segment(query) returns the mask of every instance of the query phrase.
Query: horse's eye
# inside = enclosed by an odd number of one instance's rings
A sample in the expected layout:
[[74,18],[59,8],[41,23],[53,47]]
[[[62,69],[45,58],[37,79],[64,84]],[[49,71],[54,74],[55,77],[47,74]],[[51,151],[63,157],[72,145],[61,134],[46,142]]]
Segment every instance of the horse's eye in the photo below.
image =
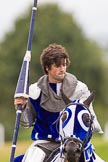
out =
[[83,113],[83,120],[85,125],[90,126],[90,118],[89,114],[85,113],[84,115]]

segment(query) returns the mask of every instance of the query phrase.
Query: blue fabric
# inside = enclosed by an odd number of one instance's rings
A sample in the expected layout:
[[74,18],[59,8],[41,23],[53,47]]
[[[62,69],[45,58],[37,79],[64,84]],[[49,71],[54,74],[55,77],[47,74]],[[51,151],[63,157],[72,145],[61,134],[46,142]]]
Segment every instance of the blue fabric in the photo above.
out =
[[24,155],[19,155],[21,156],[18,156],[14,158],[14,162],[21,162],[23,158]]
[[[33,140],[40,139],[45,139],[49,137],[49,135],[52,139],[57,140],[59,139],[59,133],[58,135],[59,127],[59,122],[57,127],[56,123],[53,123],[56,121],[60,114],[60,112],[51,112],[47,111],[40,106],[41,94],[40,94],[39,98],[35,100],[34,101],[31,97],[30,100],[31,104],[32,104],[35,111],[36,111],[37,117],[36,117],[37,119],[32,131],[31,135],[31,139]],[[52,83],[50,84],[49,84],[56,94],[57,91],[56,88],[56,84]]]

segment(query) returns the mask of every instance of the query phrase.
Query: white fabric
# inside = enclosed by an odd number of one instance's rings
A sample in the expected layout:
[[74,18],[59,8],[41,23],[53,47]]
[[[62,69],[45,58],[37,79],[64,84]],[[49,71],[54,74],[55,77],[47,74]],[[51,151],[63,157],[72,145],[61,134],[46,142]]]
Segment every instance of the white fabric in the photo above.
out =
[[41,92],[41,89],[37,86],[37,82],[35,83],[30,85],[29,90],[29,97],[30,97],[35,100],[36,99],[38,98]]
[[43,162],[44,158],[45,158],[45,154],[44,151],[39,148],[35,146],[36,147],[32,147],[28,150],[28,154],[23,158],[22,162],[35,162],[33,161],[38,162]]
[[57,83],[57,95],[59,96],[61,92],[60,89],[61,91],[61,87],[62,83]]
[[71,99],[73,100],[78,99],[82,100],[83,102],[86,98],[87,100],[87,98],[90,94],[90,90],[89,92],[87,85],[84,83],[80,81],[78,81],[77,84],[74,94],[73,94]]

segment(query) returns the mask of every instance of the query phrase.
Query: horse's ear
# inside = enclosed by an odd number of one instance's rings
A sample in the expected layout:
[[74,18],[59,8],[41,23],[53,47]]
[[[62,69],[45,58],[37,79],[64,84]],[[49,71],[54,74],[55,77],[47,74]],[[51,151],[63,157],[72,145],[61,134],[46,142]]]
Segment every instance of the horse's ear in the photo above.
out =
[[93,102],[95,94],[95,91],[92,91],[89,97],[83,102],[85,106],[89,107],[91,102]]

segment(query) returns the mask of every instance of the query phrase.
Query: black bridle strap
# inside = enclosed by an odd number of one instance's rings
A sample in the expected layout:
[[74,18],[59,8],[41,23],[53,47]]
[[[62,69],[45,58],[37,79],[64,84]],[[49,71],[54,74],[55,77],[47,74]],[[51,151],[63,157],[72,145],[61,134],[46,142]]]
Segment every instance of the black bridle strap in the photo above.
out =
[[51,162],[52,157],[59,151],[59,147],[54,150],[52,152],[49,157],[44,161],[46,162]]
[[85,137],[82,142],[82,150],[83,150],[86,143],[89,139],[90,137],[91,139],[92,133],[92,123],[91,121],[90,126],[87,132]]
[[90,125],[85,137],[83,140],[82,151],[86,143],[89,139],[90,137],[91,139],[92,133],[93,132],[92,129],[93,129],[92,126],[93,120],[94,118],[90,111],[88,107],[86,105],[86,107],[90,114],[91,119],[90,120]]

